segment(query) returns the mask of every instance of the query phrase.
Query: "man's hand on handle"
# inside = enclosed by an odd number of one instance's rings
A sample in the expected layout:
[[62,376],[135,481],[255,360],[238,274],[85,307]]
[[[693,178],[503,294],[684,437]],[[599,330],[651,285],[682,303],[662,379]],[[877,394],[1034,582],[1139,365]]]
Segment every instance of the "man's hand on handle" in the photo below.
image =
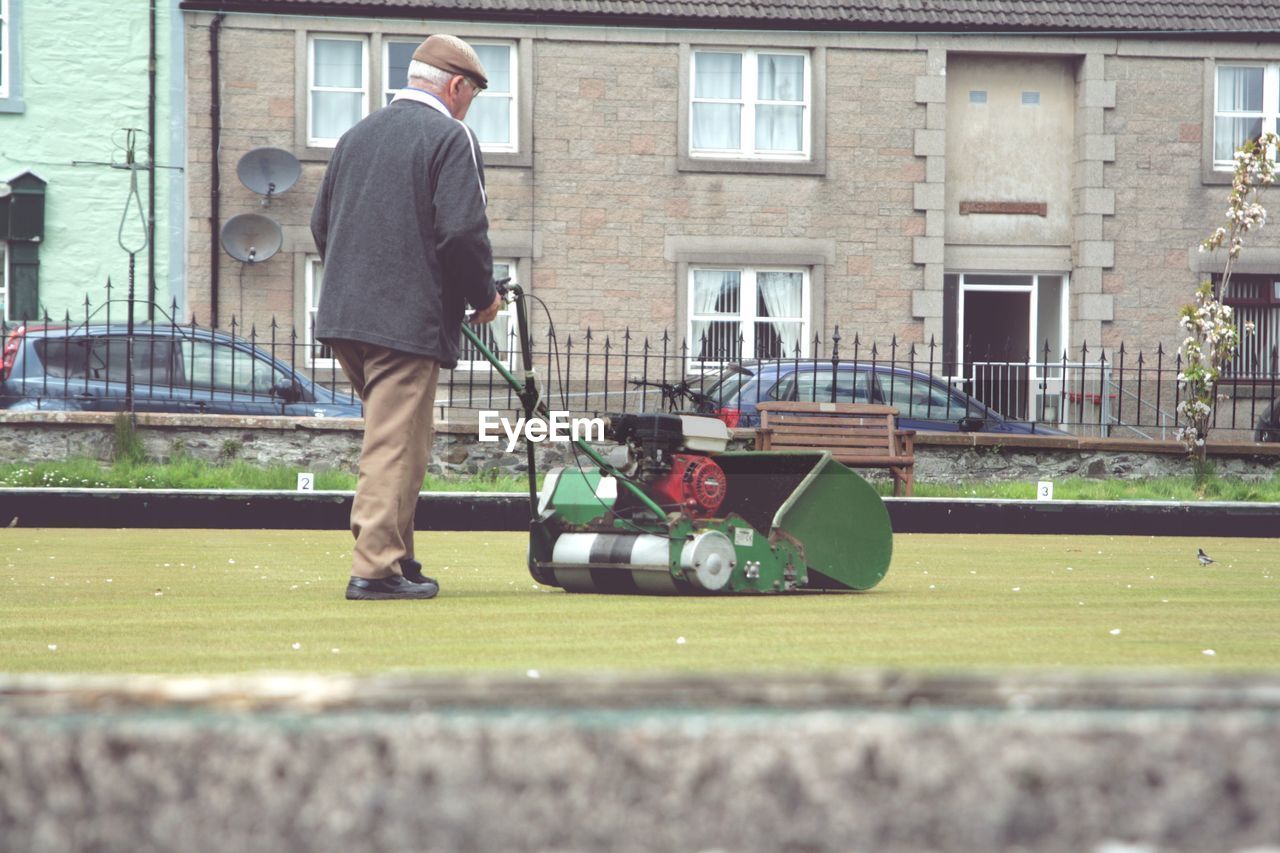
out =
[[493,321],[503,306],[503,300],[501,294],[496,294],[492,303],[484,309],[474,311],[468,321],[473,325],[482,325],[487,324]]

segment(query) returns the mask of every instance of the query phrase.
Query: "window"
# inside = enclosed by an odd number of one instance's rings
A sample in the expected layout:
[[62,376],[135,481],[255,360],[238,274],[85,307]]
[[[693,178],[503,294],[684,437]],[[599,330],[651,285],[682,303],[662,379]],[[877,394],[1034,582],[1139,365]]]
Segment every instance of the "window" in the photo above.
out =
[[[513,44],[470,41],[490,79],[488,88],[478,94],[471,104],[465,122],[476,134],[484,152],[515,152],[518,148],[517,79],[516,49]],[[408,67],[419,41],[389,41],[385,43],[384,70],[384,103],[389,103],[396,93],[407,84]]]
[[811,81],[809,55],[803,52],[725,51],[695,50],[692,54],[690,113],[690,154],[697,157],[804,160],[810,157],[810,121]]
[[21,63],[22,0],[0,0],[0,113],[22,113],[25,109],[23,100]]
[[1223,298],[1224,303],[1232,307],[1239,336],[1239,350],[1230,373],[1239,376],[1256,376],[1273,377],[1280,376],[1280,276],[1248,275],[1236,275],[1231,278],[1229,291]]
[[768,396],[780,400],[847,402],[867,403],[871,401],[869,377],[867,371],[842,369],[835,372],[835,380],[833,389],[833,372],[830,367],[814,364],[813,369],[790,374],[777,384]]
[[466,122],[475,132],[484,151],[515,151],[517,146],[516,78],[516,66],[513,45],[472,43],[489,77],[489,87],[477,95],[469,109]]
[[138,386],[167,386],[175,380],[173,366],[176,341],[135,336],[131,353],[127,337],[102,337],[50,338],[37,342],[37,350],[45,367],[45,373],[52,379],[85,380],[125,383],[129,377],[128,366],[132,355],[134,384]]
[[898,409],[900,418],[929,420],[934,419],[951,419],[953,410],[963,415],[967,404],[959,401],[945,388],[913,375],[880,375],[879,380],[882,400]]
[[250,352],[228,344],[189,339],[179,341],[182,374],[175,383],[194,388],[248,395],[270,395],[274,385],[291,382],[291,378],[265,361],[254,357]]
[[1280,113],[1280,64],[1264,65],[1219,65],[1216,70],[1213,157],[1214,169],[1233,169],[1235,151],[1247,141],[1256,139],[1264,133],[1277,131],[1277,118]]
[[316,256],[308,256],[305,265],[305,328],[306,364],[313,368],[332,368],[337,366],[331,350],[315,339],[314,334],[316,315],[323,284],[323,262]]
[[10,35],[11,27],[10,0],[0,0],[0,99],[8,98],[10,94],[10,68],[11,62]]
[[691,357],[701,360],[737,360],[743,358],[787,358],[804,349],[809,333],[810,276],[808,270],[743,268],[725,269],[695,267],[690,269],[688,342]]
[[[477,329],[480,338],[493,353],[509,368],[517,362],[519,348],[518,331],[514,304],[505,306],[490,324]],[[457,370],[489,370],[493,367],[468,340],[462,339]],[[494,260],[493,267],[493,278],[497,280],[510,277],[512,283],[516,283],[516,262],[512,260]]]
[[367,109],[367,42],[364,38],[326,37],[313,36],[309,42],[308,71],[308,145],[320,147],[333,147],[342,134],[365,116]]

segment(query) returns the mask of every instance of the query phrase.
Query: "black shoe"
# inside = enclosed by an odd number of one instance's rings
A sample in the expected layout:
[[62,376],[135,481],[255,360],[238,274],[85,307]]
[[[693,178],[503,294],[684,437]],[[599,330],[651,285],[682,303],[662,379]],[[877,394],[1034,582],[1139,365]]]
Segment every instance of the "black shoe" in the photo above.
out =
[[422,573],[423,564],[411,558],[404,558],[399,561],[399,565],[405,579],[413,583],[438,585],[436,579],[425,576]]
[[417,584],[395,574],[386,578],[374,579],[351,577],[346,591],[346,599],[351,600],[387,600],[410,599],[430,599],[436,596],[439,590],[438,585],[434,583]]

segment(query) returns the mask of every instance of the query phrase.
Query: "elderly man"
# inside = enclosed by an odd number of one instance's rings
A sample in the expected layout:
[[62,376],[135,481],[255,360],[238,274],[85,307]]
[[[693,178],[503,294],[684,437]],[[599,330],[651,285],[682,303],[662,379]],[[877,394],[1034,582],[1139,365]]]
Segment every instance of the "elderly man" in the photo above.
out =
[[430,599],[438,593],[438,583],[423,575],[413,547],[415,508],[432,450],[434,397],[440,369],[455,367],[466,305],[475,309],[471,322],[490,323],[502,305],[493,283],[481,152],[475,135],[462,122],[474,97],[487,85],[487,76],[473,48],[453,36],[431,35],[416,49],[408,73],[408,84],[387,107],[374,112],[346,133],[335,148],[317,198],[310,227],[326,269],[316,322],[316,338],[330,346],[364,405],[365,429],[350,526],[355,540],[347,600]]

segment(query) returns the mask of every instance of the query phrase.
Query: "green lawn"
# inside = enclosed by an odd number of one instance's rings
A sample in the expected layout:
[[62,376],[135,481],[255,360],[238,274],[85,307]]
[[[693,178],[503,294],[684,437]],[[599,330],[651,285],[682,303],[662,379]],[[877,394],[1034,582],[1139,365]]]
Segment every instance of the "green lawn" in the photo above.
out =
[[[970,668],[1022,666],[1275,668],[1280,662],[1280,540],[1107,537],[899,535],[887,580],[869,593],[727,598],[615,597],[571,594],[536,586],[524,568],[525,536],[511,533],[421,534],[419,552],[442,581],[443,594],[432,602],[347,602],[341,598],[349,567],[346,532],[0,529],[0,670],[12,672],[193,673],[262,671],[379,672],[398,670],[508,674],[602,671],[707,673],[762,670],[809,672],[859,667]],[[1200,545],[1220,563],[1201,569],[1193,556]]]

